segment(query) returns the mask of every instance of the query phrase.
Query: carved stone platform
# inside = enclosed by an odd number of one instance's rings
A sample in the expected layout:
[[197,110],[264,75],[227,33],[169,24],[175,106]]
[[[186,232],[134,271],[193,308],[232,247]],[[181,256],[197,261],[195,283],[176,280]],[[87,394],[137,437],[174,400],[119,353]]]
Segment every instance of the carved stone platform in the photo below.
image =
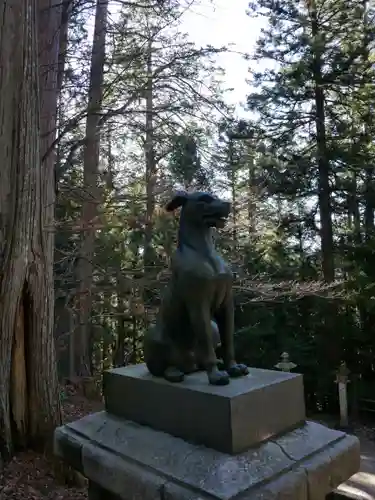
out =
[[110,370],[104,374],[104,389],[106,408],[109,413],[168,433],[194,443],[203,445],[226,453],[234,454],[239,453],[300,425],[305,421],[305,410],[303,386],[303,376],[296,374],[252,368],[248,376],[230,380],[230,385],[218,387],[208,384],[206,373],[200,372],[188,375],[182,383],[173,384],[162,379],[151,376],[144,364]]
[[188,375],[181,384],[173,384],[149,375],[144,364],[112,370],[105,374],[104,387],[106,410],[58,428],[55,432],[55,453],[89,479],[89,500],[322,500],[359,469],[359,442],[357,438],[305,420],[302,375],[251,368],[249,376],[231,380],[228,386],[221,387],[209,386],[205,372]]
[[90,480],[89,494],[91,500],[203,500],[260,499],[321,500],[359,469],[359,442],[356,438],[309,421],[301,427],[264,443],[258,447],[236,455],[232,455],[190,443],[162,432],[100,412],[59,428],[55,431],[55,453]]

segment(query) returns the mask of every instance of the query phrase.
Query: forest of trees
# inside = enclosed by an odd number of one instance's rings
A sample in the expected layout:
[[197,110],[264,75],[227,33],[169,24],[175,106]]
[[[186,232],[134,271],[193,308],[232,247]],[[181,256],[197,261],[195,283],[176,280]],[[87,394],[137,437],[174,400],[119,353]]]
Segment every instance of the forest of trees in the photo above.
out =
[[286,350],[304,376],[307,406],[313,411],[332,411],[336,404],[335,373],[342,360],[360,378],[363,389],[375,379],[375,233],[374,60],[375,11],[367,0],[253,0],[244,16],[262,16],[268,21],[254,48],[249,46],[249,75],[247,104],[241,118],[226,102],[225,76],[215,59],[227,47],[197,46],[183,30],[181,20],[190,4],[175,0],[27,0],[0,1],[0,346],[0,456],[9,456],[18,445],[49,445],[52,431],[61,420],[59,384],[68,379],[99,384],[103,369],[142,361],[142,334],[153,320],[168,273],[169,259],[174,249],[178,214],[167,214],[163,207],[175,189],[210,189],[232,201],[233,211],[229,225],[217,235],[217,245],[232,265],[235,277],[236,345],[241,360],[258,367],[272,368]]

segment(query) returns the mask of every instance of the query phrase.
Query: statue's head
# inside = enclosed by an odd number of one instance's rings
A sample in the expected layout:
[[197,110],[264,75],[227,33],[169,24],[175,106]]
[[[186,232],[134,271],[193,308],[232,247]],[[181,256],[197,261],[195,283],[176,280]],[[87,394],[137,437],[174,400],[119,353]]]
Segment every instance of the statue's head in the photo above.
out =
[[220,228],[224,227],[226,221],[230,213],[231,207],[230,203],[219,198],[212,194],[205,192],[198,192],[188,193],[184,191],[178,192],[166,206],[166,211],[173,211],[182,206],[181,219],[190,224],[201,227],[213,227]]

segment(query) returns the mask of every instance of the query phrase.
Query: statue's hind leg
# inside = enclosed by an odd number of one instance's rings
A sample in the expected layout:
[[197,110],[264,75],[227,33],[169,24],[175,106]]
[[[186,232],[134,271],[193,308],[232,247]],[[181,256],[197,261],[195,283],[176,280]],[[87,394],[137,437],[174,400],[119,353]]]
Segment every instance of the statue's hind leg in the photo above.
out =
[[197,371],[198,370],[198,366],[197,366],[195,354],[193,350],[188,350],[190,351],[186,351],[181,354],[181,363],[179,363],[179,366],[184,373],[187,374],[193,373]]
[[[214,350],[217,351],[221,346],[221,342],[219,330],[218,326],[215,320],[213,319],[211,320],[212,332],[212,339]],[[197,359],[197,367],[198,371],[202,371],[206,369],[205,368],[204,362],[201,355],[198,354]],[[224,364],[222,359],[218,359],[218,366],[219,370],[224,370]]]
[[163,377],[168,381],[174,383],[179,383],[183,381],[185,375],[180,369],[176,367],[170,366],[164,372]]
[[168,365],[163,374],[164,378],[170,382],[177,383],[182,382],[186,373],[185,368],[188,370],[189,366],[188,360],[185,360],[185,352],[180,350],[176,345],[171,346],[169,353]]

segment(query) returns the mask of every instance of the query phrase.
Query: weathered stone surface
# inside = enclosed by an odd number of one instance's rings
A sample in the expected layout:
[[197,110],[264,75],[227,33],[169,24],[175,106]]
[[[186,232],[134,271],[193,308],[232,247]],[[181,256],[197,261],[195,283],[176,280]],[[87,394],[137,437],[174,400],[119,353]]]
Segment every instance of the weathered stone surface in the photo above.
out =
[[115,496],[127,500],[229,500],[239,497],[244,500],[307,500],[321,499],[359,469],[359,448],[357,439],[340,432],[330,430],[318,424],[307,423],[303,432],[296,430],[287,435],[235,456],[190,443],[153,429],[119,419],[102,411],[56,430],[56,453],[68,461],[72,455],[68,450],[72,442],[77,450],[77,442],[81,444],[81,468],[85,476]]
[[263,485],[256,491],[250,491],[249,495],[244,495],[243,500],[288,500],[308,500],[308,491],[305,471],[292,469],[291,471],[284,474],[272,481]]
[[346,434],[340,431],[333,430],[329,428],[313,422],[306,422],[305,425],[276,439],[275,441],[291,459],[297,461],[310,456],[320,449],[324,449],[326,446],[342,439]]
[[82,447],[83,445],[82,440],[73,433],[70,432],[68,426],[61,426],[55,430],[54,437],[54,446],[55,454],[64,458],[73,468],[79,472],[83,473],[82,464]]
[[101,487],[115,495],[122,497],[126,491],[131,491],[131,496],[132,500],[159,500],[160,496],[160,491],[166,480],[158,474],[149,470],[145,467],[131,462],[126,463],[125,468],[123,457],[89,443],[84,446],[82,455],[83,469],[88,478],[94,479],[97,478],[97,482]]
[[166,482],[163,489],[162,494],[162,499],[165,500],[212,500],[212,496],[204,495],[202,493],[187,487],[182,486],[173,482]]
[[88,499],[91,500],[122,500],[121,497],[110,492],[101,487],[94,482],[93,481],[89,481],[88,490]]
[[[231,456],[212,449],[191,444],[183,440],[135,423],[118,419],[103,412],[92,415],[68,425],[69,429],[73,430],[88,440],[88,445],[83,448],[91,447],[94,442],[110,450],[123,459],[130,459],[134,463],[140,463],[156,471],[164,477],[171,477],[181,480],[186,484],[194,488],[199,488],[208,493],[223,498],[230,498],[234,495],[249,488],[254,483],[265,480],[294,464],[275,443],[269,442],[254,450],[235,456]],[[93,473],[96,478],[95,471],[91,465],[88,476]],[[83,459],[83,469],[87,472],[84,457]],[[102,463],[100,452],[97,459]]]
[[232,380],[228,386],[217,387],[208,384],[206,374],[202,372],[189,375],[181,384],[172,384],[161,378],[155,378],[149,374],[145,365],[135,365],[106,372],[104,378],[104,391],[107,411],[118,416],[168,433],[194,443],[201,444],[226,453],[238,453],[299,425],[305,421],[305,410],[303,390],[303,380],[301,375],[253,368],[248,376]]
[[353,436],[344,435],[345,437],[322,450],[319,455],[313,455],[302,464],[303,469],[307,472],[307,477],[309,500],[319,500],[332,491],[358,471],[360,464],[360,457],[359,442],[357,438]]
[[[329,447],[329,451],[331,459],[331,470],[330,474],[331,482],[330,484],[331,488],[336,488],[337,486],[345,481],[360,469],[360,444],[358,439],[354,436],[347,435],[345,441],[341,440],[335,443],[334,447]],[[349,448],[352,453],[347,453]]]

